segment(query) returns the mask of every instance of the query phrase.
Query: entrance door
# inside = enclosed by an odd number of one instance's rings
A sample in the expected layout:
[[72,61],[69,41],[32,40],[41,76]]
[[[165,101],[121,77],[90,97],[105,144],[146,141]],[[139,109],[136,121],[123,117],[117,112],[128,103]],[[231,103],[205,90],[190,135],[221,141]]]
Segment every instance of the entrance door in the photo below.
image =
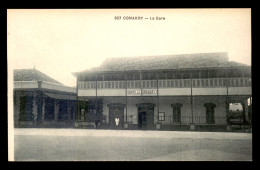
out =
[[141,129],[146,129],[147,125],[146,114],[146,112],[139,112],[138,115],[138,128]]
[[122,104],[108,104],[109,110],[109,124],[110,128],[115,128],[115,118],[118,117],[119,119],[119,126],[121,130],[124,126],[124,105]]
[[213,103],[208,103],[204,105],[206,108],[206,123],[209,124],[214,124],[215,123],[214,118],[214,108],[217,106]]

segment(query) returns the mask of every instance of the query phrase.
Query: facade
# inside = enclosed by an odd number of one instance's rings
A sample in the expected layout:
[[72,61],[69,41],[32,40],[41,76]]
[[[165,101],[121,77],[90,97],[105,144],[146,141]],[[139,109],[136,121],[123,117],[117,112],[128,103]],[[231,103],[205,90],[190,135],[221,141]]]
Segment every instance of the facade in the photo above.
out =
[[[75,127],[82,127],[93,128],[98,121],[99,127],[112,129],[115,128],[115,119],[117,116],[120,120],[119,125],[121,129],[165,129],[170,130],[187,129],[199,129],[222,128],[227,129],[227,126],[234,124],[247,125],[251,120],[251,103],[248,102],[252,95],[251,82],[251,67],[240,63],[229,61],[227,53],[201,53],[199,54],[192,54],[157,56],[117,58],[112,58],[105,60],[101,66],[93,69],[80,72],[73,73],[77,78],[77,113],[75,117]],[[231,111],[234,105],[240,105],[242,109]]]
[[14,127],[74,127],[74,119],[76,107],[76,89],[74,88],[65,86],[43,73],[35,69],[21,69],[17,70],[14,70],[14,94],[13,98],[14,104]]

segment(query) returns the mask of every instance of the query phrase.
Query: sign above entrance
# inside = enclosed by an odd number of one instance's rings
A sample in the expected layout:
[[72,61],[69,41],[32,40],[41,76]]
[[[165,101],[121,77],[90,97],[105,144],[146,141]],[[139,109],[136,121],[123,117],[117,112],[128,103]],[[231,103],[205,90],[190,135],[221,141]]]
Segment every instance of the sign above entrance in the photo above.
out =
[[135,96],[148,95],[148,96],[151,95],[157,95],[157,89],[141,89],[143,90],[135,89],[128,89],[127,94],[131,96]]

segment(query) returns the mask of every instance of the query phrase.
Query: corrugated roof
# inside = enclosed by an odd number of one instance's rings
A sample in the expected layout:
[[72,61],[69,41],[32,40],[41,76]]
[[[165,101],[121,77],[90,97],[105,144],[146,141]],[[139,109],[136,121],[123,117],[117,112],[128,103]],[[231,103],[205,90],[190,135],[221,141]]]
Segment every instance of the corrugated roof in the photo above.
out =
[[14,72],[14,81],[43,81],[52,83],[61,84],[61,85],[63,84],[59,82],[45,74],[41,72],[36,69],[15,69]]
[[243,66],[247,65],[237,62],[229,61],[227,53],[223,52],[217,53],[202,53],[192,54],[170,55],[153,56],[137,57],[125,57],[113,58],[109,58],[104,61],[100,67],[93,68],[90,70],[86,70],[78,73],[89,72],[117,71],[140,70],[151,70],[172,69],[195,68],[201,68],[220,67]]

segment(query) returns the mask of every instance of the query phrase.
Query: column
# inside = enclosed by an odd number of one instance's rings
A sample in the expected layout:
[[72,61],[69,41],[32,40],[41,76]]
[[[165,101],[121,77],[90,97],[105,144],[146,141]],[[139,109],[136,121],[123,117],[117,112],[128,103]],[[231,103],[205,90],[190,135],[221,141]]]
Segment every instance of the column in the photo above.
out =
[[45,112],[45,99],[43,97],[42,102],[42,122],[44,122]]
[[35,125],[37,121],[37,113],[38,115],[37,109],[36,98],[34,95],[33,100],[33,112],[34,120],[33,121]]
[[249,121],[248,114],[248,100],[246,98],[244,101],[245,117],[245,120],[248,121]]
[[54,107],[54,111],[55,123],[58,119],[59,105],[57,100],[55,98]]
[[70,101],[68,101],[67,107],[68,119],[66,120],[70,121],[71,115],[71,108]]
[[15,103],[14,116],[14,125],[18,125],[19,124],[20,110],[20,95],[19,97],[18,92],[15,96],[14,101],[15,99]]

